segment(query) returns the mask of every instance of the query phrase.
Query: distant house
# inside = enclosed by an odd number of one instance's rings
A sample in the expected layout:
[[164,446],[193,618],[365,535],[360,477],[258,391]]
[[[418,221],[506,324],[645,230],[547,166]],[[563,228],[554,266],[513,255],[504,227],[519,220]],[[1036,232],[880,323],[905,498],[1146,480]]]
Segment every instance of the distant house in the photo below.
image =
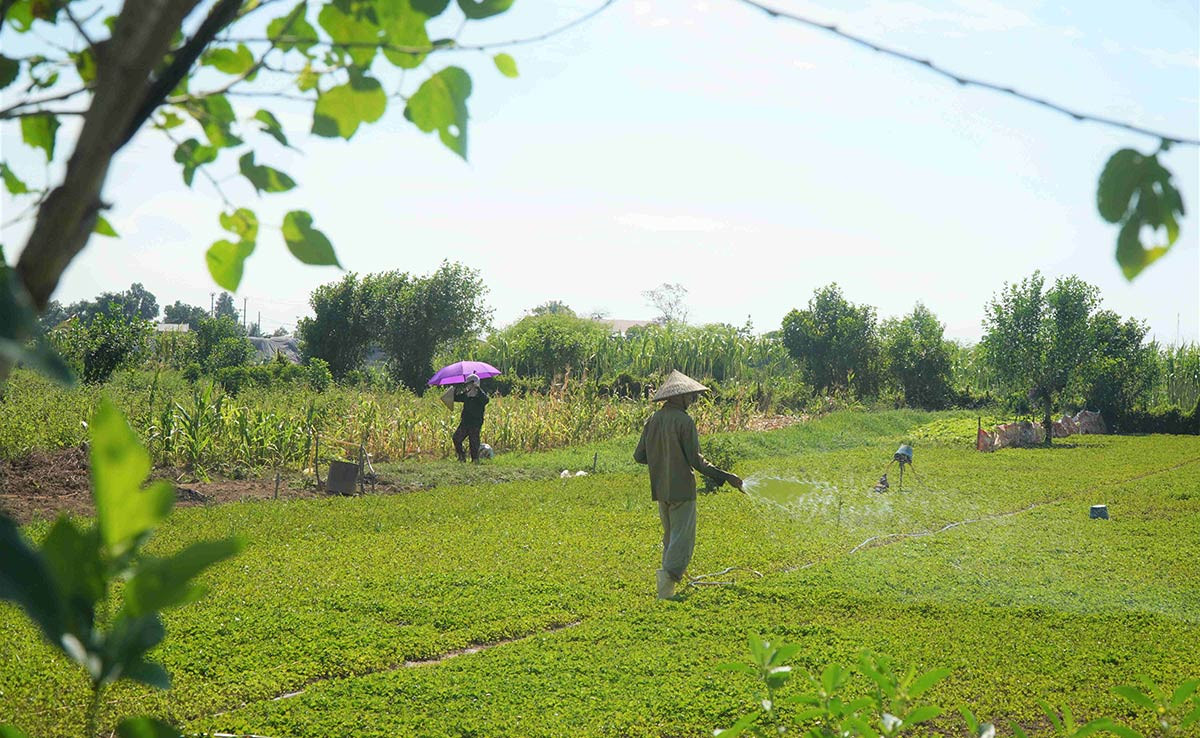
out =
[[255,349],[257,361],[265,363],[274,360],[277,354],[281,355],[287,361],[294,364],[302,363],[299,350],[297,337],[289,335],[273,337],[247,337]]
[[629,329],[637,327],[643,327],[653,325],[655,321],[645,320],[632,320],[610,319],[597,319],[594,321],[606,326],[615,334],[625,335]]
[[186,323],[155,323],[154,330],[159,333],[186,333],[190,331],[190,326]]

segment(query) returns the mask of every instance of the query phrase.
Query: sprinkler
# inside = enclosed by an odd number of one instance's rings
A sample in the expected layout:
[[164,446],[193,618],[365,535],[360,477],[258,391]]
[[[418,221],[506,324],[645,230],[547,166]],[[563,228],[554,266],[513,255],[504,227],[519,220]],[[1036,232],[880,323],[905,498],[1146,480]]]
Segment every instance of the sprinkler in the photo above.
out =
[[913,450],[910,444],[902,444],[894,454],[892,459],[889,463],[880,479],[873,488],[874,493],[881,493],[888,491],[890,487],[887,477],[887,473],[893,464],[899,462],[899,472],[900,476],[897,486],[898,490],[902,492],[904,471],[906,465],[911,467],[913,464]]

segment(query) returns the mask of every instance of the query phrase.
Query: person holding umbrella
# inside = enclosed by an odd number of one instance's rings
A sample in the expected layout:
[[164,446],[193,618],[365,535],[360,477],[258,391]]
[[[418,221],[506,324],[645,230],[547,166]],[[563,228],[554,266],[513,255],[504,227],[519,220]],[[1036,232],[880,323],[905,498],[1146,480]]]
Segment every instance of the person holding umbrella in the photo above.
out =
[[450,410],[457,401],[463,403],[459,424],[453,436],[453,440],[458,460],[465,462],[466,456],[462,442],[469,439],[469,448],[472,461],[478,464],[480,449],[480,434],[484,417],[484,409],[490,399],[480,386],[480,379],[497,376],[502,372],[487,363],[475,361],[461,361],[442,368],[426,383],[431,386],[461,385],[442,397]]
[[481,389],[479,376],[473,373],[468,375],[462,387],[454,392],[454,401],[463,403],[459,424],[453,436],[453,440],[457,457],[460,462],[466,462],[466,453],[463,447],[463,441],[469,439],[469,449],[472,462],[479,463],[480,435],[484,417],[485,407],[489,400],[488,395]]
[[711,465],[700,453],[697,427],[686,410],[707,387],[677,371],[673,371],[652,397],[654,401],[663,401],[662,407],[652,415],[645,425],[634,454],[636,463],[648,465],[652,497],[657,503],[663,531],[663,549],[661,566],[656,573],[657,596],[660,600],[673,597],[675,585],[682,580],[694,550],[696,523],[696,484],[693,469],[713,479],[729,483],[738,490],[743,490],[742,478]]

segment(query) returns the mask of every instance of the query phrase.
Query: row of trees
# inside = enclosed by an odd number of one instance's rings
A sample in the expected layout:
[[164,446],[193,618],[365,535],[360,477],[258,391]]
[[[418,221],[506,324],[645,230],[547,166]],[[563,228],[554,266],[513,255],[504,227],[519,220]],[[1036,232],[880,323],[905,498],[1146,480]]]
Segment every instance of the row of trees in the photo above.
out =
[[792,310],[784,319],[781,337],[790,355],[800,364],[803,375],[819,391],[849,389],[868,397],[888,388],[900,391],[907,405],[937,408],[968,399],[972,392],[994,394],[1012,407],[1040,411],[1047,426],[1055,410],[1084,406],[1114,415],[1147,403],[1160,376],[1159,347],[1146,341],[1147,325],[1103,309],[1098,289],[1073,276],[1059,278],[1051,285],[1037,272],[1018,283],[1006,284],[985,306],[984,337],[976,347],[963,348],[944,339],[944,325],[920,302],[906,317],[878,321],[873,307],[849,303],[835,283],[817,290],[805,309]]
[[[779,331],[757,336],[750,325],[686,325],[685,287],[667,284],[646,294],[659,313],[659,321],[618,334],[593,317],[582,318],[561,301],[544,302],[524,318],[480,340],[491,315],[482,302],[485,289],[476,271],[445,262],[438,271],[426,277],[397,272],[347,277],[317,289],[310,300],[315,316],[299,324],[304,355],[325,359],[337,380],[349,377],[372,357],[385,360],[391,380],[420,391],[436,360],[473,357],[496,365],[504,374],[544,386],[570,373],[610,384],[615,376],[633,377],[632,387],[674,369],[714,382],[804,384],[810,393],[889,401],[913,407],[941,408],[999,401],[1021,412],[1039,411],[1045,421],[1057,410],[1087,407],[1112,415],[1166,400],[1192,407],[1199,376],[1182,364],[1164,369],[1161,347],[1146,341],[1147,325],[1103,309],[1098,290],[1075,277],[1062,277],[1049,286],[1040,273],[1003,288],[984,306],[984,339],[970,347],[945,339],[944,326],[929,308],[918,302],[907,315],[880,320],[873,306],[850,303],[836,283],[816,289],[805,307],[788,312]],[[1188,391],[1154,395],[1166,377]]]
[[[65,306],[56,300],[51,300],[40,317],[42,330],[48,332],[68,319],[77,318],[89,323],[102,314],[119,315],[129,320],[157,321],[160,311],[158,299],[140,283],[133,283],[129,289],[121,292],[105,292],[90,300],[80,300]],[[232,296],[227,292],[221,292],[216,298],[212,311],[179,301],[161,308],[162,323],[187,324],[192,331],[196,331],[201,321],[207,318],[226,318],[242,326],[245,317],[237,310]],[[264,336],[258,323],[249,323],[244,333],[250,336]],[[286,335],[286,330],[281,327],[271,335]]]
[[359,276],[355,273],[347,274],[342,280],[316,288],[309,299],[315,317],[302,319],[297,326],[304,356],[326,360],[335,379],[344,379],[351,372],[361,369],[371,354],[385,360],[392,381],[415,390],[423,389],[428,378],[432,375],[435,356],[456,345],[468,345],[483,331],[489,328],[492,314],[483,301],[486,289],[477,271],[457,263],[444,262],[433,274],[421,276],[395,271]]

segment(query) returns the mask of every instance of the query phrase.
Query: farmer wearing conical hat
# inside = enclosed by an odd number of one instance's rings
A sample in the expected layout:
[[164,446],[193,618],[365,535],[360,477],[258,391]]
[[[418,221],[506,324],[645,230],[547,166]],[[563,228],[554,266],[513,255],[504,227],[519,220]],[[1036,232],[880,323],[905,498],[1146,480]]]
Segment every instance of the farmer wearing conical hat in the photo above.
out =
[[634,454],[635,461],[649,466],[652,497],[657,502],[663,530],[662,568],[657,570],[657,594],[660,599],[672,598],[676,584],[682,580],[694,549],[696,521],[696,484],[693,470],[742,490],[742,480],[737,476],[709,464],[700,453],[697,427],[686,410],[707,387],[677,371],[673,371],[652,397],[654,401],[664,400],[662,407],[652,415],[646,424]]

